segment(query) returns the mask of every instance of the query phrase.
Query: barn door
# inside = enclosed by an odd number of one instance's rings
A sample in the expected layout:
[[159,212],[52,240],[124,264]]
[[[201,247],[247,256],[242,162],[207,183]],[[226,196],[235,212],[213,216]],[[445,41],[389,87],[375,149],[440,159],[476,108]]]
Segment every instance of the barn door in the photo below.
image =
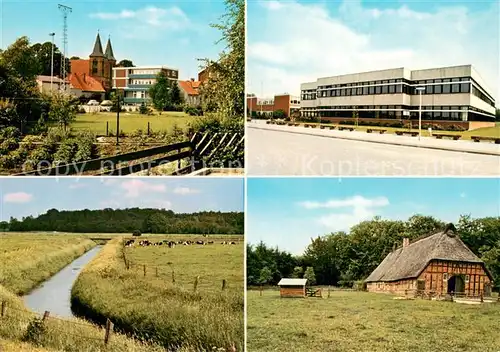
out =
[[420,291],[425,291],[425,280],[417,280],[417,290]]

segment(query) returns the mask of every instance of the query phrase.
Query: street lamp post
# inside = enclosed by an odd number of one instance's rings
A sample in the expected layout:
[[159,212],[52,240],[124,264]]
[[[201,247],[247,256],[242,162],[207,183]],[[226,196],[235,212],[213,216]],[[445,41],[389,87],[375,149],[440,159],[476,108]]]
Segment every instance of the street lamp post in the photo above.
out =
[[119,145],[119,136],[120,132],[119,127],[119,121],[121,108],[120,101],[120,92],[118,88],[116,88],[115,95],[116,93],[117,107],[117,111],[116,130],[116,145]]
[[51,82],[50,89],[52,95],[53,93],[53,85],[54,67],[54,41],[55,33],[50,33],[48,34],[52,37],[51,54]]
[[419,93],[419,133],[418,138],[420,141],[421,137],[421,125],[422,103],[422,93],[425,89],[425,87],[417,87],[416,89]]

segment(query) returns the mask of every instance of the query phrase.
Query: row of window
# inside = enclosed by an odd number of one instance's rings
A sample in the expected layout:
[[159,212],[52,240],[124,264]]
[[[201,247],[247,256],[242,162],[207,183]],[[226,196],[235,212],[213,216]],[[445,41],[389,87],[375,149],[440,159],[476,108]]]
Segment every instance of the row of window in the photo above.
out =
[[337,84],[318,86],[318,90],[334,88],[351,87],[365,86],[382,85],[386,85],[396,83],[405,83],[409,85],[418,85],[431,84],[435,83],[437,84],[441,83],[458,82],[465,82],[470,81],[471,77],[458,77],[454,78],[432,79],[426,80],[422,80],[414,81],[403,78],[382,80],[370,81],[359,82],[342,84]]
[[476,96],[487,103],[489,105],[494,107],[495,105],[494,101],[484,94],[477,88],[473,85],[472,88],[472,94]]
[[[370,86],[351,88],[346,88],[325,90],[309,93],[303,93],[301,97],[302,100],[314,100],[318,98],[331,97],[356,96],[386,94],[402,94],[415,95],[419,94],[417,87],[406,85],[401,83],[394,85]],[[464,93],[471,93],[471,83],[453,83],[449,82],[449,83],[439,85],[435,84],[425,86],[425,90],[421,94],[441,94]]]
[[[309,109],[326,110],[379,110],[419,110],[419,106],[395,105],[374,105],[368,106],[319,106],[315,108],[311,108]],[[449,110],[462,111],[472,107],[464,106],[422,106],[422,110]]]
[[129,84],[136,85],[151,85],[155,83],[155,81],[153,80],[134,80]]

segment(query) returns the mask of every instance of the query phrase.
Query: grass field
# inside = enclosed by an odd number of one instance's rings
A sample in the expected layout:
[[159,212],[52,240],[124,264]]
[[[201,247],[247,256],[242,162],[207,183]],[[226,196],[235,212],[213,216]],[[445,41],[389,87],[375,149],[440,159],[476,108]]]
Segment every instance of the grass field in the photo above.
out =
[[[179,245],[172,249],[166,246],[132,247],[123,249],[121,239],[115,239],[107,244],[99,254],[82,272],[72,289],[72,304],[93,320],[102,322],[104,317],[108,317],[115,322],[115,326],[142,339],[147,339],[168,348],[184,348],[190,351],[226,351],[234,345],[238,351],[243,351],[244,335],[244,273],[243,266],[244,248],[242,236],[210,236],[207,240],[214,240],[214,244],[203,246],[199,245],[187,246]],[[136,240],[148,239],[155,242],[165,239],[176,240],[183,238],[197,241],[197,236],[158,236],[142,237]],[[219,242],[238,239],[238,245],[223,245]],[[123,258],[123,253],[131,264],[130,269],[126,269]],[[196,292],[193,287],[197,276],[199,277]],[[226,289],[222,290],[222,279],[226,280]],[[173,270],[175,282],[171,282]]]
[[[105,347],[103,342],[104,330],[81,319],[65,320],[50,318],[46,320],[42,327],[34,328],[34,324],[41,319],[39,315],[28,310],[25,306],[21,298],[14,293],[23,294],[29,291],[61,269],[96,244],[87,238],[93,235],[54,234],[19,233],[0,234],[0,301],[6,302],[5,316],[0,317],[0,351],[23,351],[30,352],[55,351],[78,352],[97,352],[101,351],[114,352],[133,352],[166,351],[162,348],[149,344],[145,344],[131,339],[119,334],[113,334],[110,343]],[[27,331],[33,332],[28,337]]]
[[[149,122],[151,131],[159,132],[160,131],[170,131],[176,125],[181,128],[185,128],[192,117],[182,112],[163,112],[162,115],[157,114],[153,115],[143,115],[136,112],[122,112],[120,115],[120,130],[127,134],[138,130],[147,131],[148,122]],[[97,134],[102,135],[106,134],[106,122],[109,122],[109,132],[116,135],[116,113],[102,112],[94,114],[90,113],[82,114],[78,114],[76,120],[71,124],[71,128],[77,130],[89,130]]]
[[261,297],[258,291],[247,291],[247,351],[281,351],[308,352],[312,351],[373,352],[436,352],[468,351],[495,352],[500,351],[500,335],[498,331],[498,323],[500,319],[500,304],[492,303],[480,305],[468,305],[456,303],[421,300],[396,300],[391,295],[361,292],[333,291],[329,298],[281,298],[277,290],[266,290]]
[[[470,140],[472,136],[495,137],[500,137],[500,124],[496,124],[496,127],[489,127],[481,128],[470,131],[440,131],[434,130],[432,134],[446,134],[461,135],[461,139]],[[358,131],[365,131],[370,128],[381,129],[385,129],[386,133],[395,134],[396,131],[409,131],[409,128],[399,128],[387,127],[373,126],[375,127],[365,126],[343,125],[341,126],[346,127],[354,127]],[[428,130],[422,128],[422,136],[429,136]],[[334,125],[338,124],[321,124],[327,126]],[[306,123],[312,125],[310,124],[321,125],[318,123]],[[418,132],[418,129],[412,129],[413,132]]]

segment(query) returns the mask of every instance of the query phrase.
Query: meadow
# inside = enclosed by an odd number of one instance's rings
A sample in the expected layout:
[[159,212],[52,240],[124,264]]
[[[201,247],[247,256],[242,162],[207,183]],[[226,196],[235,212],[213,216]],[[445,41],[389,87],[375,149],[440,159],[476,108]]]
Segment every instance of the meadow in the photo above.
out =
[[323,298],[280,298],[278,290],[264,290],[261,297],[258,291],[249,290],[247,296],[247,351],[292,351],[296,352],[329,351],[356,352],[360,351],[381,352],[401,352],[468,351],[499,352],[500,336],[498,332],[498,323],[500,319],[500,304],[494,303],[475,305],[417,299],[413,300],[395,300],[393,295],[363,292],[345,291],[332,291],[329,298],[324,292]]
[[[242,351],[244,342],[244,245],[242,236],[216,236],[174,235],[168,236],[157,235],[137,238],[136,242],[147,239],[152,242],[167,240],[177,241],[181,239],[215,241],[209,245],[177,245],[174,249],[167,246],[123,247],[123,239],[112,239],[81,273],[72,289],[72,306],[80,314],[91,320],[102,323],[106,317],[114,322],[116,328],[141,340],[153,342],[174,350],[181,348],[191,351],[229,351],[234,348],[238,351]],[[235,245],[222,245],[222,241],[236,241]],[[226,285],[223,290],[223,279]]]
[[33,289],[43,281],[53,275],[96,244],[88,238],[93,235],[22,233],[15,233],[4,234],[0,233],[0,302],[5,302],[6,306],[4,316],[0,316],[0,351],[13,351],[40,352],[45,351],[90,352],[106,351],[111,352],[133,352],[166,351],[162,348],[151,344],[146,344],[129,338],[124,335],[113,333],[108,346],[103,344],[104,330],[81,319],[63,320],[50,317],[40,325],[40,315],[27,309],[19,295],[25,294]]
[[[136,112],[120,112],[119,130],[126,134],[141,130],[146,133],[149,121],[151,131],[160,132],[171,131],[175,126],[184,129],[193,118],[184,112],[163,112],[160,116],[157,112],[153,115],[143,115]],[[116,113],[106,112],[99,113],[94,113],[78,114],[75,120],[71,123],[71,128],[77,131],[85,130],[100,135],[106,135],[106,123],[108,123],[109,132],[116,135]]]
[[43,281],[59,271],[72,261],[96,245],[97,244],[84,236],[72,235],[17,234],[10,233],[8,234],[0,234],[0,285],[19,296],[27,293]]

